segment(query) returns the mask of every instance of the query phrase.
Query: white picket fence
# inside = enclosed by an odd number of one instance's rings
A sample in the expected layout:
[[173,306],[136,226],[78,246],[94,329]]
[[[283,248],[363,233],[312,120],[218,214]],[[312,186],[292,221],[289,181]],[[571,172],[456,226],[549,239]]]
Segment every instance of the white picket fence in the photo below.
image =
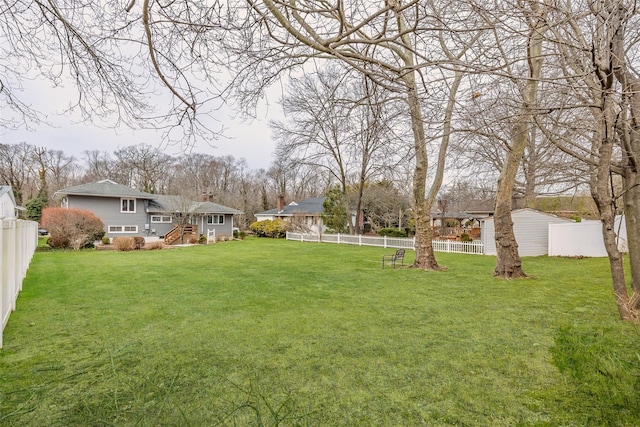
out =
[[38,243],[38,222],[12,219],[0,219],[1,224],[0,231],[0,313],[1,317],[0,338],[0,348],[2,348],[3,341],[2,336],[10,315],[16,308],[16,303],[19,293],[22,289],[22,283]]
[[[349,244],[361,246],[374,246],[386,248],[392,248],[415,249],[415,238],[401,238],[382,236],[368,236],[356,235],[334,234],[310,234],[287,232],[286,239],[295,241],[306,242],[319,242],[343,244]],[[457,253],[478,254],[483,254],[483,244],[480,242],[466,242],[450,241],[432,240],[434,251],[441,252]]]

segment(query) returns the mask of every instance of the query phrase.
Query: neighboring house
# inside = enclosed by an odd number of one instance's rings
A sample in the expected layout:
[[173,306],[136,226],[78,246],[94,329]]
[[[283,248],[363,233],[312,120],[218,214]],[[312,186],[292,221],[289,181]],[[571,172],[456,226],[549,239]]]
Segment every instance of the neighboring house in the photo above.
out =
[[315,233],[324,232],[325,228],[323,222],[322,215],[324,211],[323,206],[326,197],[319,197],[311,198],[296,202],[292,202],[288,205],[284,205],[284,201],[282,197],[278,197],[278,207],[270,210],[255,214],[257,221],[281,219],[290,222],[296,227]]
[[[532,256],[545,255],[548,253],[549,230],[549,224],[568,223],[572,223],[572,220],[563,218],[529,208],[525,208],[512,211],[513,229],[518,246],[519,256]],[[484,246],[484,253],[488,255],[496,255],[495,228],[493,216],[481,220],[481,240]]]
[[109,180],[103,180],[98,182],[80,185],[60,190],[54,194],[54,198],[60,201],[62,207],[83,209],[91,211],[103,221],[107,237],[128,236],[156,236],[163,238],[180,225],[188,224],[195,226],[193,233],[208,235],[208,231],[215,231],[216,236],[231,236],[234,228],[233,215],[244,213],[238,210],[209,202],[195,202],[179,196],[154,195],[136,190]]
[[16,204],[15,197],[11,186],[0,185],[0,219],[14,219],[18,218],[18,211],[25,210]]
[[434,235],[436,239],[449,239],[458,240],[463,233],[465,233],[475,240],[480,239],[481,233],[481,221],[493,215],[494,207],[494,199],[471,199],[449,203],[439,201],[436,204],[436,209],[432,210],[430,217],[431,225],[434,230]]

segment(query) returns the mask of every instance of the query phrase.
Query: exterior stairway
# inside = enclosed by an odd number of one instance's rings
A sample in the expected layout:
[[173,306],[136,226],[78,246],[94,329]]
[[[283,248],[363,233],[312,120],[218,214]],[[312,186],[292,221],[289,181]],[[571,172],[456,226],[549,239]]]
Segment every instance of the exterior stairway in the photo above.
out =
[[164,237],[164,241],[166,245],[171,245],[175,243],[184,243],[181,241],[181,237],[194,236],[197,240],[198,233],[198,229],[197,225],[185,224],[187,225],[177,225],[172,228]]

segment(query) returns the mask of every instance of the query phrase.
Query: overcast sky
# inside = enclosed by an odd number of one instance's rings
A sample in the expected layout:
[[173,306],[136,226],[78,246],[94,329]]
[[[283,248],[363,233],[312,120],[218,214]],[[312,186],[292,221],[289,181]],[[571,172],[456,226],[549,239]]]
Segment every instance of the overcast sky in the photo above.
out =
[[[77,123],[77,116],[55,114],[64,109],[64,105],[68,103],[69,93],[63,88],[51,88],[48,82],[37,82],[31,81],[32,88],[21,98],[27,101],[35,108],[47,115],[47,119],[54,127],[44,124],[36,126],[34,131],[0,129],[0,142],[4,144],[13,144],[24,142],[40,147],[62,151],[79,159],[83,151],[90,150],[106,151],[111,154],[116,150],[122,147],[144,143],[161,148],[166,154],[177,155],[185,153],[177,146],[162,146],[162,133],[146,130],[132,130],[125,127],[118,129],[103,129],[89,124]],[[269,101],[269,107],[263,106],[258,112],[258,118],[250,122],[244,122],[239,119],[233,119],[230,112],[219,111],[218,121],[224,122],[226,138],[210,141],[199,141],[191,152],[202,153],[218,156],[230,155],[237,159],[244,158],[251,169],[269,168],[276,143],[271,138],[271,132],[268,126],[269,119],[281,119],[281,112],[276,94]],[[220,123],[213,122],[212,129],[220,129]],[[6,117],[7,112],[3,106],[1,114]]]

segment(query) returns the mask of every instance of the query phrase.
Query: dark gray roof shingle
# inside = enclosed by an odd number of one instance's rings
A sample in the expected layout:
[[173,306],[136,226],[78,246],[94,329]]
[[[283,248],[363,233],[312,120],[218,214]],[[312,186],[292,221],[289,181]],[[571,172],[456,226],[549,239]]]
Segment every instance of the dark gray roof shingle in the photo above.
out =
[[307,199],[297,202],[293,202],[283,207],[282,211],[280,211],[276,208],[254,214],[257,216],[293,216],[297,214],[316,215],[320,215],[324,213],[323,204],[326,198],[327,197],[316,197]]
[[86,196],[96,195],[106,197],[133,197],[141,199],[152,199],[154,195],[144,192],[136,190],[127,186],[116,183],[110,180],[102,180],[97,182],[84,184],[63,189],[56,192],[54,196],[65,195],[88,195]]

